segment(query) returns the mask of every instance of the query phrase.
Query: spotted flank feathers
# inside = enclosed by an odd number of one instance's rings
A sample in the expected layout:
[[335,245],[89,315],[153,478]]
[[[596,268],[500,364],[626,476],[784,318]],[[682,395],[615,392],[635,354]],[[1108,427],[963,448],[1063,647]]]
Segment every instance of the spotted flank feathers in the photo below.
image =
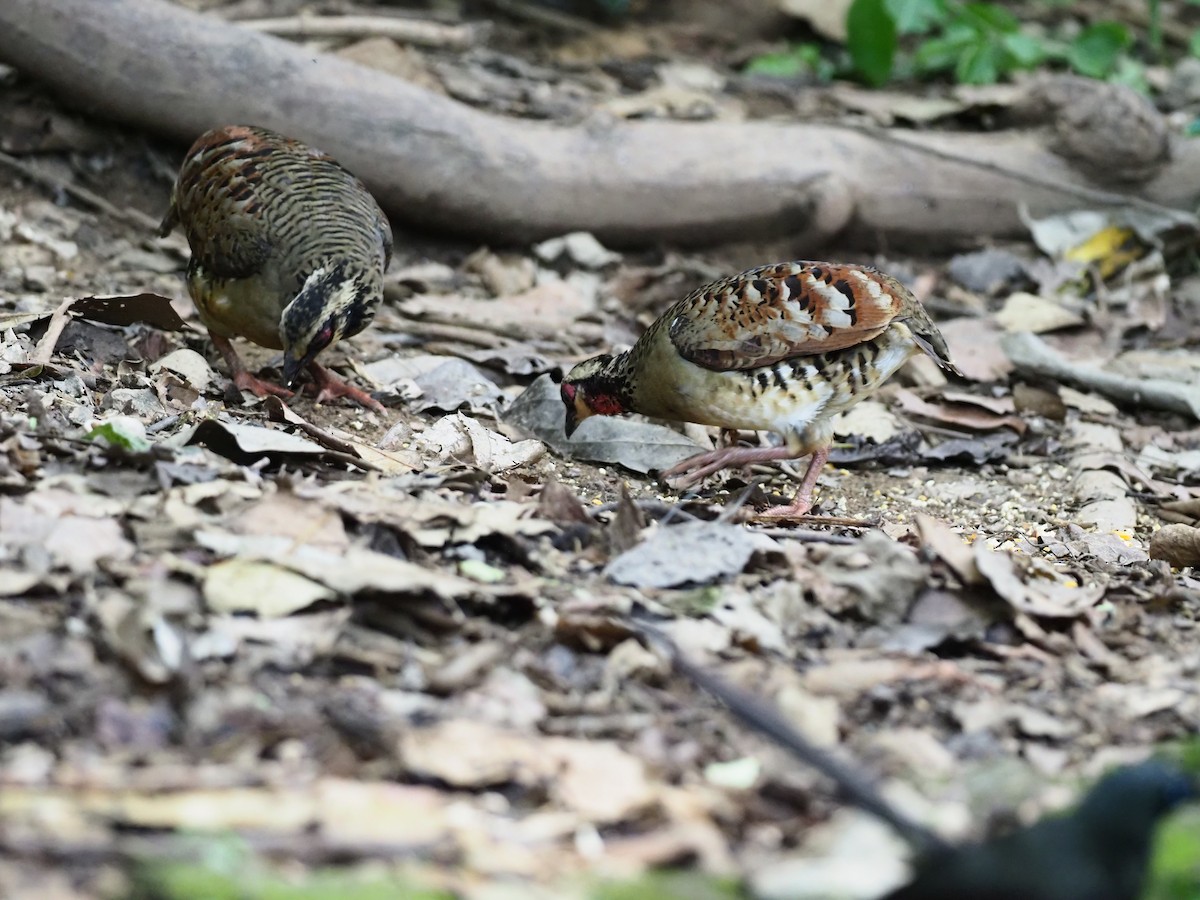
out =
[[674,473],[708,474],[725,464],[819,454],[822,464],[832,439],[831,418],[876,390],[914,354],[925,353],[946,370],[956,372],[943,337],[913,294],[895,279],[870,267],[802,261],[763,266],[701,287],[668,309],[626,353],[589,359],[568,372],[561,388],[569,432],[590,415],[628,412],[731,429],[774,431],[784,437],[785,447],[761,451],[714,451],[681,464]]

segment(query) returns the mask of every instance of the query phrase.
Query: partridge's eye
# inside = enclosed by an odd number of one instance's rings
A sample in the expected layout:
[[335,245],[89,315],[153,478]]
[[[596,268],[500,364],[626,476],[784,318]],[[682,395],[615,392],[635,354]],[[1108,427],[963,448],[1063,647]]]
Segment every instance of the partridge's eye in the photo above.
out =
[[569,403],[573,402],[576,392],[576,387],[573,385],[564,383],[561,387],[561,396],[564,402],[569,404]]

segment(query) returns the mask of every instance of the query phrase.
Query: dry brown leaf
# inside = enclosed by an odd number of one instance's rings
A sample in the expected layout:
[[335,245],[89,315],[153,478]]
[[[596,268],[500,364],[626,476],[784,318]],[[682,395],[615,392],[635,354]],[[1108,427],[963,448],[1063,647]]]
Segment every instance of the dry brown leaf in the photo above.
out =
[[487,428],[474,418],[458,413],[441,418],[415,439],[417,446],[427,453],[432,453],[440,463],[452,459],[474,466],[489,474],[500,473],[534,462],[544,455],[545,446],[538,440],[511,441],[506,437]]
[[1052,618],[1072,618],[1087,612],[1104,594],[1104,587],[1100,585],[1080,585],[1075,579],[1062,574],[1041,558],[1018,556],[989,549],[984,541],[974,543],[974,556],[977,567],[994,591],[1016,611],[1030,615]]
[[0,497],[0,543],[15,547],[39,547],[44,549],[52,566],[64,569],[76,575],[86,575],[95,571],[100,564],[129,560],[135,551],[116,518],[105,515],[101,510],[120,508],[120,503],[97,502],[100,498],[70,494],[61,491],[43,490],[22,498]]
[[935,421],[963,428],[980,431],[994,430],[1007,427],[1020,434],[1024,434],[1028,426],[1024,420],[1014,415],[1001,415],[979,408],[976,404],[956,403],[947,403],[937,404],[921,399],[909,390],[898,390],[896,395],[901,407],[905,412]]
[[973,585],[983,583],[983,578],[975,562],[974,552],[969,544],[946,524],[924,513],[917,513],[916,520],[923,544],[933,552],[949,566],[964,585]]
[[288,490],[281,489],[240,509],[226,520],[231,530],[244,535],[275,535],[289,538],[299,543],[334,551],[344,551],[350,544],[339,512],[323,503],[300,497]]
[[203,588],[205,600],[210,610],[217,613],[237,613],[252,612],[263,618],[275,618],[289,615],[320,601],[334,599],[335,593],[328,588],[293,572],[266,562],[235,558],[209,566],[206,570]]
[[551,475],[546,478],[538,497],[537,516],[561,526],[580,524],[594,524],[580,500],[572,491]]
[[451,297],[432,295],[409,298],[399,307],[405,315],[418,319],[430,314],[477,327],[519,331],[523,336],[551,337],[562,334],[576,319],[593,311],[595,303],[567,280],[558,280],[545,283],[523,292],[491,300],[482,300],[463,296]]
[[417,775],[439,779],[460,788],[480,789],[512,782],[528,787],[545,787],[557,804],[594,822],[615,823],[636,814],[654,802],[656,795],[640,761],[613,743],[520,734],[476,721],[457,719],[422,728],[408,729],[400,739],[400,752],[406,766]]

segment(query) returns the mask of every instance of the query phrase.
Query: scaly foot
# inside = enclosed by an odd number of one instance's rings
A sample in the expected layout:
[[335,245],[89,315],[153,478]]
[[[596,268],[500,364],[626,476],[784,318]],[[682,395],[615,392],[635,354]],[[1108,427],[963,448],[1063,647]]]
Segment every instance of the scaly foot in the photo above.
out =
[[216,334],[210,331],[210,337],[230,369],[232,381],[235,387],[242,391],[247,391],[261,398],[273,395],[285,398],[293,397],[293,393],[285,388],[258,378],[249,372],[244,366],[228,338]]
[[341,397],[345,397],[362,406],[380,413],[385,412],[385,407],[365,391],[350,384],[337,376],[330,370],[314,362],[309,364],[309,370],[313,376],[317,402],[322,403]]
[[679,487],[687,487],[724,468],[746,466],[754,463],[787,459],[793,456],[786,446],[761,448],[727,447],[702,453],[686,459],[662,473],[660,477],[664,480],[684,476],[679,483]]
[[824,447],[813,452],[806,472],[792,504],[772,507],[757,514],[755,518],[782,518],[789,519],[798,518],[808,515],[813,505],[812,494],[818,477],[828,458],[830,448]]
[[258,378],[244,369],[239,370],[233,373],[232,382],[239,390],[248,391],[261,398],[273,395],[286,399],[293,397],[293,392],[273,383]]

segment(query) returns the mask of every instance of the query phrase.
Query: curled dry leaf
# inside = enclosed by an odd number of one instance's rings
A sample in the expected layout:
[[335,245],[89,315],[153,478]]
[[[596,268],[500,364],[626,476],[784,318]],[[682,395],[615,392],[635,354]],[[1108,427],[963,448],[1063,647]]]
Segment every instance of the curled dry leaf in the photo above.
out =
[[547,476],[538,498],[537,516],[561,526],[576,524],[593,525],[592,519],[575,493],[552,476]]
[[980,572],[997,594],[1019,613],[1049,618],[1072,618],[1082,614],[1096,603],[1104,594],[1103,585],[1083,585],[1053,568],[1050,564],[1039,558],[1022,556],[990,550],[984,541],[977,541],[974,545],[975,562]]
[[1028,426],[1024,420],[1014,415],[1000,415],[974,404],[961,402],[937,404],[921,399],[910,391],[900,390],[897,395],[902,409],[911,414],[934,421],[972,430],[982,431],[993,430],[1007,427],[1022,435]]
[[504,436],[487,428],[474,418],[458,413],[440,419],[414,440],[421,450],[434,454],[441,463],[451,459],[473,465],[487,473],[504,472],[535,461],[545,453],[544,445],[539,440],[525,440],[514,443]]
[[1200,529],[1182,524],[1167,524],[1154,534],[1150,542],[1149,554],[1151,558],[1164,560],[1174,567],[1200,566]]
[[870,622],[887,625],[897,623],[909,610],[918,591],[925,582],[926,568],[908,548],[879,531],[868,531],[857,544],[827,547],[818,567],[820,572],[829,583],[839,589],[820,598],[823,607],[837,613],[853,609]]
[[946,524],[924,513],[919,513],[916,517],[916,521],[923,545],[934,553],[948,565],[964,585],[982,584],[983,578],[975,562],[974,553],[970,545]]
[[176,374],[189,386],[198,391],[202,392],[216,380],[216,374],[203,356],[193,350],[183,348],[172,352],[156,360],[150,367],[151,371],[164,370]]

